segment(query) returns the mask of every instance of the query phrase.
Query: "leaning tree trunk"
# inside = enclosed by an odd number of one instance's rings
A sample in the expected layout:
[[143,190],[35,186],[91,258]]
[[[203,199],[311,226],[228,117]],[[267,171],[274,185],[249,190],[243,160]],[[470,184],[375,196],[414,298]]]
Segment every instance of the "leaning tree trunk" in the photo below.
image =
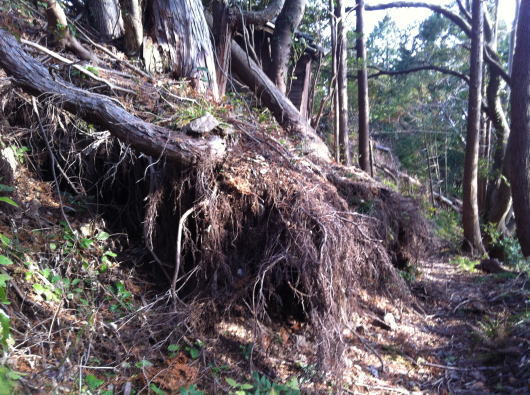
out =
[[151,33],[157,44],[159,54],[162,56],[165,68],[171,71],[176,78],[188,78],[192,81],[192,85],[200,92],[209,92],[216,100],[218,96],[218,91],[213,48],[207,23],[204,14],[201,0],[153,0],[151,13],[153,20]]
[[124,29],[125,47],[126,52],[130,55],[136,54],[139,52],[143,42],[143,30],[142,7],[141,0],[120,0],[121,12],[123,20]]
[[96,30],[101,34],[103,40],[113,40],[122,37],[124,32],[124,25],[120,10],[120,6],[118,0],[90,0],[88,3],[88,7],[91,21]]
[[337,82],[339,105],[339,136],[342,160],[345,165],[350,166],[351,160],[349,142],[348,107],[347,80],[347,42],[345,22],[345,8],[343,0],[337,0],[335,12],[337,23]]
[[462,217],[464,232],[464,248],[469,249],[474,253],[479,254],[484,253],[480,229],[477,190],[478,174],[479,135],[480,131],[482,90],[483,46],[483,7],[482,0],[473,0],[472,19],[472,42],[470,60],[471,65],[468,110],[467,135],[464,170],[463,189],[463,212]]
[[530,256],[530,206],[528,174],[528,162],[530,131],[530,22],[530,0],[522,0],[520,5],[515,50],[513,58],[512,79],[517,82],[513,84],[510,98],[512,128],[507,149],[510,162],[509,174],[513,200],[513,207],[517,226],[516,231],[524,256]]
[[288,70],[288,66],[291,50],[292,38],[295,31],[301,21],[304,14],[306,0],[290,0],[285,2],[284,6],[277,18],[273,35],[271,41],[271,54],[272,59],[271,66],[268,73],[271,79],[282,93],[286,93],[286,79]]
[[300,112],[284,94],[280,92],[276,86],[262,70],[233,39],[231,46],[232,69],[239,79],[250,88],[261,101],[272,113],[280,125],[286,129],[289,134],[299,139],[301,146],[303,152],[320,158],[329,162],[330,158],[329,149],[316,132],[309,124],[307,119],[301,116]]
[[356,42],[357,56],[357,61],[360,63],[357,74],[358,86],[359,132],[359,164],[361,169],[368,173],[370,166],[369,127],[369,108],[368,85],[366,62],[366,53],[364,33],[364,0],[357,0],[357,23],[356,30],[357,38]]

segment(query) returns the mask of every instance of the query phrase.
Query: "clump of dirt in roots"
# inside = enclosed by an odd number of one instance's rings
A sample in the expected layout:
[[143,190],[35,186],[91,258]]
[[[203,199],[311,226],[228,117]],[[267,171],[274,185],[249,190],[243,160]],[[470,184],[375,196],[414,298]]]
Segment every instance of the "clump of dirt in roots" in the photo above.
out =
[[[294,157],[281,145],[261,131],[240,131],[224,163],[216,168],[179,169],[162,161],[150,160],[117,143],[106,134],[93,130],[87,134],[85,125],[61,111],[49,110],[43,117],[59,164],[77,176],[69,180],[89,194],[95,194],[109,227],[117,231],[126,230],[130,240],[142,241],[149,251],[142,258],[159,272],[157,279],[162,289],[174,288],[180,301],[171,307],[187,329],[196,333],[212,329],[217,322],[229,315],[244,311],[259,321],[295,319],[308,322],[314,337],[321,367],[327,369],[340,366],[343,330],[357,307],[357,297],[361,289],[405,300],[409,298],[408,288],[394,265],[403,267],[418,258],[427,236],[426,225],[413,203],[360,174],[348,174],[349,170]],[[27,136],[35,145],[42,144],[42,136]],[[54,130],[57,124],[67,128]],[[25,119],[33,120],[29,111]],[[47,155],[39,159],[45,164]],[[67,188],[69,184],[63,180],[62,185]]]
[[[409,297],[408,288],[392,264],[394,255],[406,260],[405,252],[411,256],[416,246],[406,244],[419,242],[420,238],[415,236],[414,220],[422,218],[412,210],[412,204],[387,191],[372,192],[368,183],[338,183],[340,190],[304,160],[290,162],[282,156],[280,146],[273,142],[268,145],[243,136],[220,169],[198,170],[180,177],[166,168],[149,196],[146,225],[153,247],[163,262],[175,260],[175,244],[179,236],[179,224],[183,232],[182,249],[184,256],[179,266],[177,288],[186,302],[200,301],[197,306],[208,306],[205,312],[211,319],[212,313],[219,319],[232,311],[231,307],[248,305],[251,315],[262,321],[292,317],[309,322],[315,338],[322,367],[338,367],[342,349],[341,334],[355,310],[357,294],[362,289],[404,299]],[[370,198],[380,210],[397,210],[397,214],[383,213],[373,217],[351,210],[352,204],[344,197],[349,187],[349,195]],[[386,230],[387,226],[393,227],[398,238],[393,244],[381,241],[391,230]],[[410,213],[407,227],[397,219],[400,213]],[[183,224],[184,213],[190,208],[194,211]],[[387,248],[396,246],[396,252]],[[398,249],[399,242],[406,245]]]

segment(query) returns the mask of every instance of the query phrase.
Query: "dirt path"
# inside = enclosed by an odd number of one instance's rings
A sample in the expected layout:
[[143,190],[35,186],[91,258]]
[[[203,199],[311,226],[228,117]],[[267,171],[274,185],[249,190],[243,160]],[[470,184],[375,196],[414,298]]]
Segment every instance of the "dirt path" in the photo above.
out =
[[477,272],[466,272],[444,259],[422,263],[420,279],[413,285],[413,292],[420,305],[415,309],[423,312],[392,308],[387,300],[371,300],[370,309],[381,312],[370,321],[360,322],[354,336],[362,340],[361,345],[350,346],[348,363],[352,364],[349,393],[405,393],[416,392],[443,393],[530,393],[530,324],[528,318],[530,288],[527,276],[503,275],[487,275]]

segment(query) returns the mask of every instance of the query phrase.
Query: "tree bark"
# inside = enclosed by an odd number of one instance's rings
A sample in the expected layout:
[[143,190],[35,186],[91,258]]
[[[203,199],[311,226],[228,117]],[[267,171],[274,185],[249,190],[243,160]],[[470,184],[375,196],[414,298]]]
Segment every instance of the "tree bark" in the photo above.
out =
[[212,136],[206,139],[193,138],[183,133],[154,125],[144,121],[132,115],[108,97],[80,89],[63,80],[56,76],[52,76],[47,68],[26,53],[15,38],[4,30],[0,29],[0,65],[13,79],[14,83],[29,93],[51,102],[82,118],[88,122],[96,123],[108,129],[112,135],[143,153],[156,157],[164,156],[169,160],[186,166],[206,162],[214,164],[223,158],[225,153],[225,145],[224,140],[217,136]]
[[359,164],[361,169],[367,172],[370,170],[369,124],[369,108],[368,81],[366,63],[367,63],[364,33],[364,0],[356,0],[357,8],[357,25],[356,29],[357,37],[356,43],[358,68],[357,76],[358,86],[358,100],[359,122]]
[[469,249],[474,253],[479,255],[485,252],[483,245],[480,231],[479,214],[477,197],[478,164],[481,109],[483,54],[483,7],[482,0],[473,0],[472,15],[472,41],[470,59],[471,66],[470,75],[470,83],[468,109],[467,134],[465,157],[463,187],[463,210],[462,217],[464,232],[464,248]]
[[103,40],[113,40],[122,37],[124,32],[124,22],[121,16],[120,8],[118,0],[92,0],[88,2],[88,7],[91,21],[96,30],[102,35]]
[[304,153],[311,154],[327,161],[330,160],[329,150],[326,145],[292,103],[276,86],[261,69],[233,39],[231,47],[232,63],[233,70],[240,80],[254,91],[256,95],[262,102],[273,114],[280,125],[286,129],[291,135],[301,140],[301,147]]
[[335,12],[337,27],[337,87],[339,112],[338,116],[339,128],[340,152],[343,163],[347,166],[351,166],[351,159],[349,141],[348,108],[347,77],[347,40],[345,22],[345,8],[343,0],[337,0],[336,5]]
[[304,14],[306,0],[288,0],[285,4],[276,21],[275,27],[271,41],[271,54],[272,60],[270,69],[268,75],[282,93],[286,94],[286,79],[288,70],[288,66],[291,50],[292,38],[295,31],[301,21]]
[[71,34],[66,16],[63,10],[56,0],[47,0],[48,6],[46,10],[46,15],[48,26],[48,33],[52,40],[54,42],[61,48],[65,48],[71,51],[84,60],[95,62],[98,60],[95,55],[80,44],[78,40]]
[[141,0],[120,0],[121,11],[124,23],[124,27],[125,49],[127,54],[131,55],[138,54],[142,45],[144,33],[143,28],[142,9]]
[[530,205],[528,175],[528,162],[530,131],[530,22],[530,0],[521,0],[520,5],[512,72],[513,81],[518,81],[512,88],[510,101],[511,107],[511,123],[512,127],[507,150],[510,163],[508,172],[511,186],[516,224],[516,231],[524,256],[530,256]]
[[216,0],[213,4],[213,35],[215,43],[217,67],[217,80],[219,91],[219,96],[221,97],[225,95],[227,82],[228,82],[232,38],[235,20],[235,17],[232,10],[228,7],[227,0]]
[[214,59],[214,54],[209,31],[204,14],[201,0],[153,0],[151,13],[153,18],[152,35],[156,40],[160,52],[166,59],[166,65],[176,78],[190,78],[194,87],[200,92],[209,92],[215,100],[219,97]]
[[238,23],[251,24],[264,24],[267,22],[271,21],[279,15],[285,4],[285,0],[272,0],[266,8],[262,10],[256,11],[248,11],[242,12],[242,18],[237,18]]

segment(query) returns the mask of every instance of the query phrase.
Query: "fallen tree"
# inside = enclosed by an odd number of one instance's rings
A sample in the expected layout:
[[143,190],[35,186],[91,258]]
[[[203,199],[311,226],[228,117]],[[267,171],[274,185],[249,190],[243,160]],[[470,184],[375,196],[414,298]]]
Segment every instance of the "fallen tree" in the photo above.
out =
[[0,65],[13,79],[14,83],[31,93],[47,99],[71,112],[80,116],[88,121],[97,123],[103,127],[108,129],[112,135],[135,148],[140,152],[156,157],[165,156],[170,160],[186,165],[202,162],[215,163],[223,157],[225,152],[225,142],[218,136],[211,136],[205,139],[194,138],[183,133],[151,124],[142,120],[126,111],[119,103],[105,96],[79,89],[55,75],[51,75],[49,69],[27,54],[22,48],[17,40],[7,31],[0,29]]

